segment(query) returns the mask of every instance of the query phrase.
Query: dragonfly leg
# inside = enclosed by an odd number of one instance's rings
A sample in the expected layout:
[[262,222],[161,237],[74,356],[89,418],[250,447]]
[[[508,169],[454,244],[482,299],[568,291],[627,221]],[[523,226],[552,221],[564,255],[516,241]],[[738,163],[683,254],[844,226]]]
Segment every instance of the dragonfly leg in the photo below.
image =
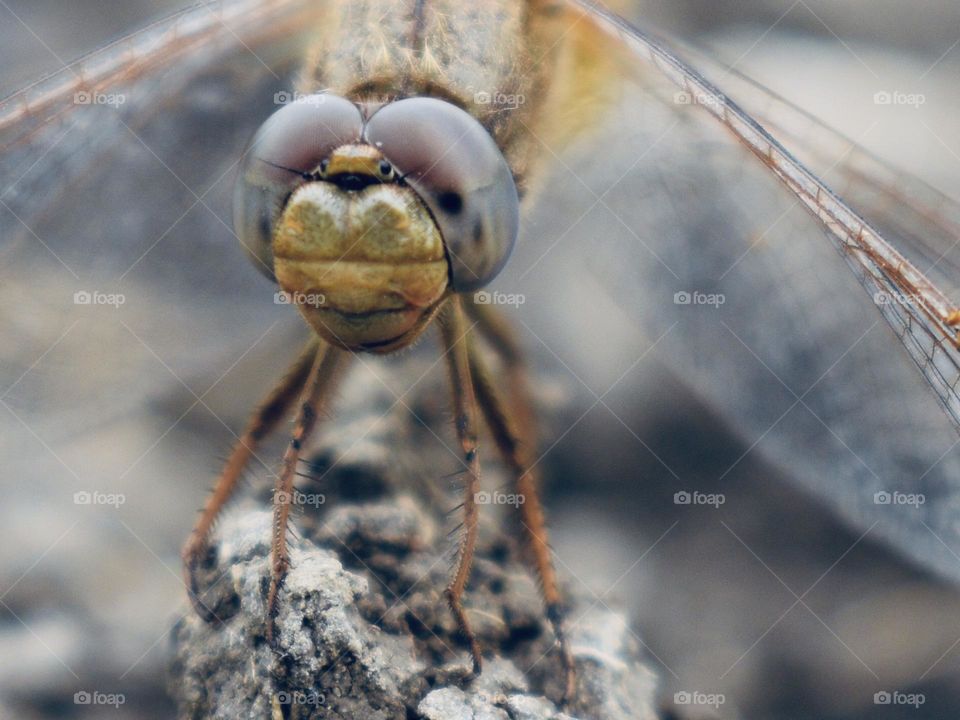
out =
[[547,614],[557,640],[565,675],[564,701],[572,700],[576,687],[575,668],[572,654],[564,628],[564,609],[551,556],[545,519],[538,491],[539,482],[535,468],[536,431],[532,424],[533,410],[522,363],[510,330],[504,320],[483,306],[475,306],[484,309],[473,317],[496,318],[500,325],[478,319],[478,327],[502,356],[507,367],[516,366],[508,374],[513,408],[509,408],[497,390],[479,352],[473,343],[468,343],[470,368],[478,403],[499,450],[514,473],[518,497],[523,499],[518,505],[524,540],[541,583],[541,590]]
[[287,415],[304,385],[318,351],[318,341],[315,337],[310,341],[284,376],[257,408],[250,418],[241,436],[234,446],[221,474],[181,552],[184,571],[184,578],[192,605],[198,613],[208,621],[214,620],[211,612],[199,598],[197,571],[207,550],[210,533],[220,512],[237,488],[242,472],[262,440],[274,430]]
[[530,400],[526,368],[521,347],[513,327],[502,314],[494,306],[486,304],[477,304],[469,300],[465,305],[468,314],[476,323],[476,329],[490,345],[504,365],[508,384],[508,397],[512,403],[511,414],[514,420],[514,425],[522,433],[521,442],[533,453],[538,444],[538,429],[532,403]]
[[293,503],[293,490],[294,478],[301,451],[315,427],[318,416],[326,410],[332,395],[332,388],[347,355],[339,349],[327,346],[326,350],[318,350],[306,381],[300,408],[297,415],[291,439],[283,457],[280,470],[276,479],[273,501],[273,521],[271,545],[271,577],[267,601],[266,629],[268,641],[274,642],[274,621],[277,613],[279,592],[289,566],[289,552],[287,544],[287,535],[290,511]]
[[480,488],[480,473],[477,440],[477,418],[476,401],[470,373],[467,349],[467,335],[468,329],[459,296],[452,296],[440,318],[441,328],[450,374],[454,403],[456,433],[463,452],[467,471],[463,503],[464,522],[454,573],[445,591],[445,596],[456,621],[460,632],[468,641],[473,662],[473,673],[477,676],[481,672],[482,660],[479,645],[474,635],[462,603],[462,598],[470,572],[478,531],[478,509],[475,498]]

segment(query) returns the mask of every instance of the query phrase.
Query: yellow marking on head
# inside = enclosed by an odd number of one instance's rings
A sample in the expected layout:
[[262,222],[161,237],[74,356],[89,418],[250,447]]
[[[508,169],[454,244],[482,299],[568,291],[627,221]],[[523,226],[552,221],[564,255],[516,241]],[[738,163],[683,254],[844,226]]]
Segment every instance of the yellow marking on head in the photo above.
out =
[[344,145],[337,149],[330,155],[326,169],[326,175],[331,176],[341,174],[362,174],[377,177],[380,163],[384,158],[381,152],[376,148],[367,144]]

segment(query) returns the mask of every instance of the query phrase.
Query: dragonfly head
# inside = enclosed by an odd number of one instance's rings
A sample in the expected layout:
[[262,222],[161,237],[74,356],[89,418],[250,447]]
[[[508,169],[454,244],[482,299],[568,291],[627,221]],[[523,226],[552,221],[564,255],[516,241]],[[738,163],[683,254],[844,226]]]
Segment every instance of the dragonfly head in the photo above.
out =
[[488,283],[502,268],[515,242],[519,221],[519,203],[512,173],[491,136],[475,119],[455,105],[433,98],[410,98],[368,108],[333,95],[320,94],[280,109],[263,124],[251,143],[235,193],[235,223],[240,240],[256,263],[278,283],[309,323],[325,339],[346,349],[388,352],[411,343],[427,325],[444,298],[452,292],[470,292]]

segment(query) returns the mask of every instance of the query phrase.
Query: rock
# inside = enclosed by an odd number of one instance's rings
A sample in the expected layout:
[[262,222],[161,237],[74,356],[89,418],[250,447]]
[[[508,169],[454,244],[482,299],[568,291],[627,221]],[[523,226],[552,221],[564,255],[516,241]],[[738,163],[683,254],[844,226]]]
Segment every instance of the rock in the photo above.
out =
[[[307,482],[299,490],[303,512],[293,523],[302,537],[291,538],[292,565],[280,597],[275,650],[266,640],[264,619],[269,573],[270,506],[250,499],[237,505],[221,522],[202,579],[205,604],[214,609],[220,623],[209,624],[191,612],[174,628],[170,686],[182,718],[417,718],[442,720],[611,720],[653,718],[655,681],[623,616],[568,590],[568,626],[578,670],[578,697],[561,711],[562,674],[553,636],[545,619],[537,589],[502,518],[485,506],[476,556],[465,602],[485,657],[484,673],[468,682],[469,655],[443,598],[455,541],[447,535],[442,508],[456,505],[446,495],[439,499],[424,490],[425,468],[449,466],[450,456],[416,441],[417,427],[406,410],[379,410],[374,427],[368,423],[359,452],[351,456],[358,434],[333,431],[316,451]],[[341,429],[357,426],[349,417],[337,423]],[[387,399],[373,397],[374,410]]]

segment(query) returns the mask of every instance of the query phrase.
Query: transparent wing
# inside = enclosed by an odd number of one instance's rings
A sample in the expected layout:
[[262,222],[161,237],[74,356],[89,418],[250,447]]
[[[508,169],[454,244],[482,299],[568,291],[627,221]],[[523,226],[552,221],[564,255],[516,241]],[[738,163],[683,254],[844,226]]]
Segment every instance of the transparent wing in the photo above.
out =
[[820,177],[827,178],[840,197],[867,217],[883,238],[890,240],[929,279],[950,297],[955,297],[960,276],[960,203],[918,178],[902,171],[824,123],[816,117],[736,70],[722,65],[715,59],[695,49],[685,47],[684,51],[703,72],[722,79],[725,88],[758,122],[792,150],[794,155]]
[[[539,339],[622,419],[639,416],[645,401],[622,391],[631,372],[656,358],[720,413],[752,452],[765,457],[855,525],[890,540],[900,551],[958,580],[960,571],[949,547],[958,545],[958,408],[954,305],[913,263],[929,268],[954,241],[949,222],[928,212],[929,195],[910,195],[888,172],[848,163],[844,170],[862,207],[846,204],[741,108],[685,64],[616,17],[583,2],[592,45],[617,58],[617,76],[606,93],[611,104],[593,112],[597,127],[588,139],[568,147],[542,135],[544,153],[557,157],[555,173],[528,228],[531,239],[513,262],[511,281],[528,293],[527,306],[550,317],[571,317],[567,327],[537,323]],[[798,149],[826,155],[819,161],[843,164],[845,145]],[[898,493],[923,495],[925,503],[908,507],[887,500]],[[680,472],[668,468],[669,492],[685,489]],[[646,404],[669,403],[671,398],[646,398]],[[896,206],[904,196],[909,210],[901,215]],[[735,477],[739,462],[723,473]]]
[[[59,573],[78,595],[93,597],[102,575],[71,571],[93,556],[124,576],[135,575],[106,546],[147,564],[161,557],[170,569],[202,494],[252,406],[298,352],[306,333],[293,307],[274,304],[274,288],[250,265],[232,233],[231,202],[234,171],[253,132],[291,88],[305,38],[295,7],[319,11],[316,3],[244,2],[224,2],[218,15],[204,5],[90,56],[79,65],[5,101],[0,176],[0,444],[6,478],[25,494],[2,508],[2,522],[14,531],[3,564],[26,571],[25,558],[40,558],[53,535],[72,533]],[[74,492],[117,492],[128,498],[122,521],[99,523],[75,505]],[[133,656],[117,653],[118,676],[155,640],[156,627],[126,627],[115,632],[139,638]],[[176,580],[163,590],[165,610],[183,597]],[[24,496],[43,503],[41,515],[25,513]],[[273,456],[265,453],[251,471],[268,473]],[[86,92],[90,102],[72,103],[76,92]]]
[[292,87],[292,75],[308,39],[303,31],[319,5],[307,2],[227,0],[189,8],[116,42],[0,102],[0,235],[3,239],[0,323],[7,341],[2,352],[5,401],[38,435],[37,422],[55,427],[64,438],[90,424],[90,406],[97,405],[99,422],[110,422],[177,387],[189,397],[205,389],[274,322],[290,314],[272,303],[273,290],[247,263],[233,235],[230,208],[234,170],[253,131]]
[[708,110],[785,183],[802,203],[820,218],[855,274],[873,298],[890,297],[892,302],[877,302],[884,317],[899,335],[906,349],[939,397],[949,415],[960,429],[960,399],[955,388],[960,376],[960,354],[955,327],[960,321],[960,310],[895,247],[790,153],[754,119],[696,71],[645,37],[620,18],[595,8],[602,28],[618,36],[641,57],[645,54],[649,62],[673,82],[684,98]]

